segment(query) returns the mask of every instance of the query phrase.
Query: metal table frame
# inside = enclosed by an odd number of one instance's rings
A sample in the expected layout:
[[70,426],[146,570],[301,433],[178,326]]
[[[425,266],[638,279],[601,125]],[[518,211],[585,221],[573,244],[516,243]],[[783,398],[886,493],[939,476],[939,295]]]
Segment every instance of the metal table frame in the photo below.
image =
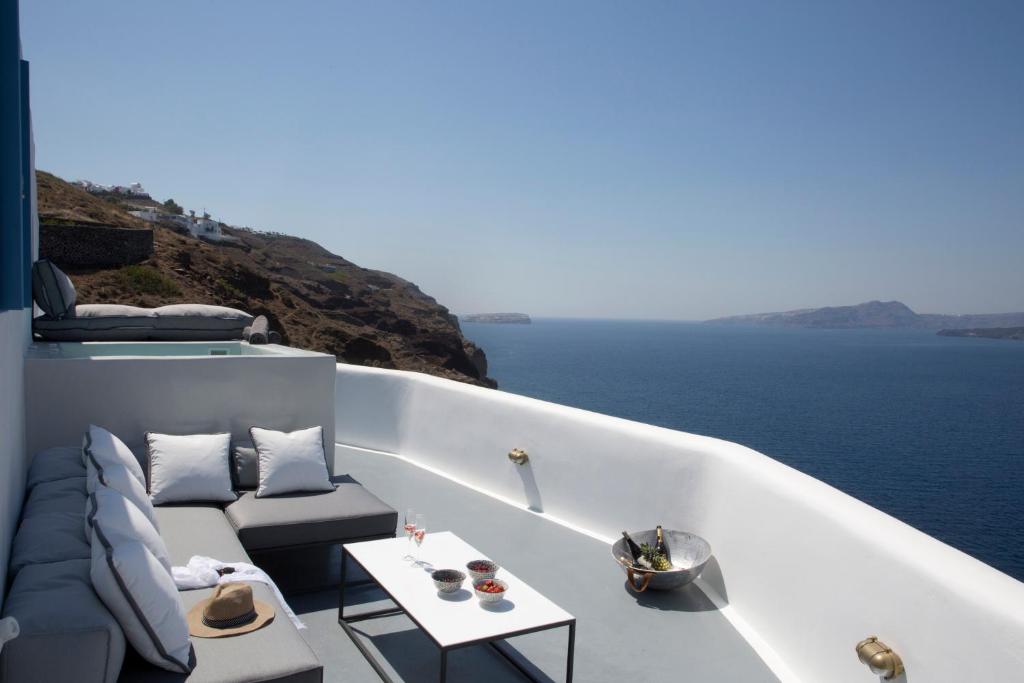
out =
[[374,582],[397,607],[364,612],[347,617],[344,616],[346,579],[347,549],[342,545],[341,579],[339,587],[339,600],[338,623],[374,670],[385,683],[394,683],[374,656],[359,638],[359,634],[351,627],[352,623],[373,618],[401,614],[405,614],[440,650],[439,682],[445,683],[447,673],[447,655],[449,651],[484,643],[488,644],[527,678],[535,683],[542,683],[527,668],[510,654],[500,647],[498,643],[512,637],[568,626],[568,645],[566,665],[566,683],[572,683],[573,673],[576,622],[575,618],[529,629],[510,632],[497,637],[484,638],[444,647],[410,614],[401,605],[385,587],[374,579],[372,574],[353,556],[352,560],[370,577],[371,581],[359,581],[359,586]]

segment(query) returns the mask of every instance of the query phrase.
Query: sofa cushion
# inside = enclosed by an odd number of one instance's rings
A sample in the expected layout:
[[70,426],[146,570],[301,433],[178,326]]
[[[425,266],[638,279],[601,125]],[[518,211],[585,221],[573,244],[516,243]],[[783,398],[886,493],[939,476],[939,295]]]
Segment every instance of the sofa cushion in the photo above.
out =
[[[86,491],[91,494],[98,486],[105,486],[115,489],[142,511],[159,533],[160,529],[153,506],[145,489],[126,468],[120,465],[111,465],[101,471],[96,469],[91,460],[87,464]],[[85,533],[89,533],[88,527]]]
[[9,566],[9,574],[14,575],[27,565],[74,560],[88,559],[91,553],[89,542],[83,531],[83,513],[63,512],[47,512],[34,514],[23,519],[13,541]]
[[156,316],[158,329],[189,329],[205,332],[237,332],[238,336],[232,338],[241,338],[241,331],[253,322],[253,316],[243,311],[228,307],[204,304],[189,303],[168,305],[152,309]]
[[251,426],[249,432],[258,455],[259,483],[256,493],[258,497],[304,492],[329,491],[333,489],[326,461],[322,427],[318,426],[289,432],[283,432]]
[[147,486],[145,474],[136,456],[128,446],[116,436],[104,428],[94,425],[90,425],[84,436],[83,451],[84,458],[92,461],[94,466],[101,471],[109,465],[120,464],[127,468],[143,487]]
[[82,456],[82,449],[78,447],[52,447],[37,453],[32,459],[30,463],[26,481],[26,490],[31,490],[36,484],[74,477],[86,477],[86,471]]
[[[254,599],[273,605],[276,612],[276,618],[264,627],[243,636],[224,638],[193,638],[196,665],[190,675],[185,676],[155,669],[132,657],[127,660],[120,681],[125,683],[250,683],[254,681],[284,683],[320,683],[322,679],[322,666],[309,646],[287,617],[271,590],[265,584],[251,583]],[[186,610],[212,595],[213,588],[181,592]],[[158,508],[161,514],[169,508]]]
[[189,673],[194,665],[184,606],[171,576],[142,542],[127,540],[114,544],[109,540],[99,519],[94,519],[90,575],[96,592],[121,626],[128,641],[139,655],[158,667],[179,673]]
[[230,452],[230,433],[211,434],[169,435],[150,432],[146,434],[150,498],[154,506],[174,502],[226,502],[235,500],[231,477]]
[[86,496],[86,479],[81,477],[70,478],[41,483],[37,485],[29,492],[22,509],[22,521],[35,515],[58,512],[78,514],[84,521]]
[[33,331],[43,339],[57,341],[221,341],[241,339],[244,328],[252,323],[253,317],[245,312],[225,307],[199,304],[180,304],[151,309],[114,305],[85,305],[74,307],[74,317],[59,319],[51,315],[33,319]]
[[252,491],[241,492],[238,500],[227,505],[224,510],[243,546],[249,551],[316,543],[337,542],[364,537],[394,534],[397,523],[397,512],[349,477],[332,477],[336,488],[329,492],[292,494],[286,496],[257,498]]
[[185,566],[193,555],[210,557],[225,562],[251,562],[231,525],[220,508],[215,506],[183,506],[169,505],[155,508],[155,513],[160,522],[162,537],[167,546],[173,566]]
[[51,262],[46,259],[40,259],[32,266],[32,282],[33,298],[41,310],[50,317],[58,320],[75,315],[76,293],[71,279]]
[[86,559],[25,566],[16,577],[4,602],[3,616],[11,616],[17,619],[20,627],[20,636],[5,644],[0,655],[0,680],[23,683],[48,683],[58,681],[74,681],[78,683],[113,683],[117,680],[125,654],[125,638],[119,625],[95,593],[90,578],[90,560]]
[[[88,504],[87,521],[90,526],[100,525],[110,544],[114,545],[133,540],[143,543],[146,547],[167,571],[171,573],[171,564],[168,550],[164,541],[150,521],[139,508],[116,490],[109,487],[99,486],[90,495]],[[90,535],[90,542],[94,541]]]

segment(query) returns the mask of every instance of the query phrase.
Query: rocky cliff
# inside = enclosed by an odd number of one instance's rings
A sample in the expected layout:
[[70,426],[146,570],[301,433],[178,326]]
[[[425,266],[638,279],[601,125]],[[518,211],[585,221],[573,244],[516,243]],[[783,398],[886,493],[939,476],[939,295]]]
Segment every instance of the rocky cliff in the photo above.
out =
[[330,353],[349,363],[417,371],[484,386],[497,386],[488,376],[485,353],[462,336],[457,320],[447,309],[410,282],[390,273],[363,268],[311,241],[290,236],[223,227],[224,233],[238,238],[231,244],[209,243],[132,217],[119,199],[100,199],[50,174],[38,172],[39,221],[50,224],[99,224],[125,228],[153,227],[153,256],[138,264],[117,268],[87,269],[68,267],[82,303],[117,303],[146,306],[191,302],[225,305],[268,316],[272,328],[281,331],[285,344]]

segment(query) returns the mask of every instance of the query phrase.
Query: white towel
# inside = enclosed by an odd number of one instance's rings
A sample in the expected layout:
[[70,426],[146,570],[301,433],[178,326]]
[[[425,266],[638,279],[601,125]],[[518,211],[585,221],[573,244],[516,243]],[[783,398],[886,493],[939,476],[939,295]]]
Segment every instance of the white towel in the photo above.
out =
[[[185,567],[178,566],[172,567],[172,575],[178,590],[189,590],[213,586],[219,583],[226,583],[238,581],[256,582],[266,584],[273,592],[288,617],[299,630],[306,628],[289,606],[272,579],[261,569],[252,564],[238,562],[234,563],[222,562],[205,556],[193,556]],[[222,574],[217,572],[224,568],[232,568],[234,572]]]

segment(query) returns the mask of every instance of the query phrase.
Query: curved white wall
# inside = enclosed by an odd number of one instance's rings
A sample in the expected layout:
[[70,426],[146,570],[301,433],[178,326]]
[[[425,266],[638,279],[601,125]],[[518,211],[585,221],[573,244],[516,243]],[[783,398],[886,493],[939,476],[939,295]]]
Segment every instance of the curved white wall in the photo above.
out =
[[[715,590],[801,681],[875,681],[855,656],[853,646],[866,635],[878,635],[904,657],[908,681],[1007,681],[1024,677],[1024,584],[820,482],[745,447],[715,439],[668,430],[415,373],[337,365],[336,434],[340,444],[395,453],[488,492],[528,506],[610,540],[623,529],[649,528],[659,523],[696,532],[711,541],[718,567],[704,572],[703,587]],[[515,446],[530,453],[530,466],[517,468],[505,456]]]

